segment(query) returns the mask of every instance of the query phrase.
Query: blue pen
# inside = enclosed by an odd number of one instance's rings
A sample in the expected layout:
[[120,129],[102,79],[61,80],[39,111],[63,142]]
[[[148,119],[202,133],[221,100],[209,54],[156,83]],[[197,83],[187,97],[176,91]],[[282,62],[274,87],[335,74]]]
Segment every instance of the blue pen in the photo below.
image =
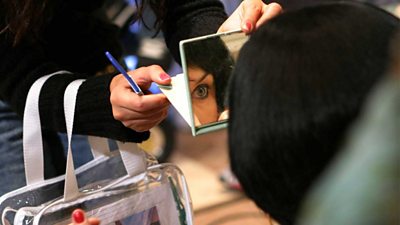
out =
[[128,74],[125,70],[111,54],[107,51],[105,54],[112,64],[126,79],[135,93],[139,95],[144,95],[144,94],[140,88],[136,83]]

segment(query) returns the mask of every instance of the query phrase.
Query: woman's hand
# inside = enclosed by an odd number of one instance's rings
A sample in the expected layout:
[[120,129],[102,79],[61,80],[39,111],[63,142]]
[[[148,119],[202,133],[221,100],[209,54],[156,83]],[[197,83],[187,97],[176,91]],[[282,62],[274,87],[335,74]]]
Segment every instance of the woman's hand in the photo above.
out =
[[71,216],[72,221],[73,222],[68,225],[99,225],[101,221],[96,218],[90,218],[86,219],[85,217],[85,213],[84,211],[80,209],[75,209],[77,210],[74,210]]
[[217,32],[223,32],[240,29],[247,34],[249,34],[258,28],[262,24],[268,20],[274,17],[282,12],[282,7],[278,3],[274,3],[266,4],[261,1],[263,0],[244,0],[239,6],[232,14],[221,26]]
[[[146,131],[158,124],[167,116],[169,102],[164,94],[149,94],[140,96],[134,93],[127,81],[120,73],[112,79],[110,86],[110,100],[112,107],[112,112],[115,119],[120,121],[127,127],[136,131],[141,132]],[[142,67],[128,73],[135,81],[145,93],[148,89],[153,81],[162,85],[170,85],[171,79],[161,67],[153,65],[148,67]]]

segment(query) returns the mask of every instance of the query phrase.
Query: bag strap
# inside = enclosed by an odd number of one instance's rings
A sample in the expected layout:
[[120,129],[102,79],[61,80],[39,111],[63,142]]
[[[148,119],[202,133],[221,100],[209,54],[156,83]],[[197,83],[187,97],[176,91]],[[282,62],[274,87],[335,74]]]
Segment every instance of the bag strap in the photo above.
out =
[[[68,71],[59,71],[40,78],[34,82],[29,91],[27,96],[23,119],[23,150],[25,174],[26,182],[27,186],[44,181],[44,165],[43,146],[40,116],[39,113],[39,98],[41,89],[46,81],[52,76],[60,74],[72,74]],[[93,136],[88,136],[89,144],[90,144],[93,157],[96,158],[100,156],[109,154],[110,150],[108,144],[107,139]]]
[[[43,145],[39,109],[39,98],[41,89],[46,81],[51,77],[58,74],[71,74],[67,71],[59,71],[40,78],[32,85],[27,96],[26,104],[24,113],[23,124],[23,139],[24,159],[25,173],[27,186],[44,181],[44,168]],[[118,144],[123,162],[129,176],[133,176],[146,171],[146,166],[145,153],[134,143],[119,143]],[[71,150],[71,138],[73,127],[73,122],[75,107],[77,93],[80,86],[84,80],[77,80],[68,85],[64,95],[64,109],[66,121],[68,141],[68,149]],[[76,195],[77,188],[76,177],[74,173],[74,169],[71,152],[67,157],[66,184],[66,193],[67,199]],[[109,150],[107,140],[103,138],[89,136],[89,140],[91,145],[93,154],[95,158],[100,155],[108,154]]]
[[[67,166],[65,176],[64,201],[69,201],[79,196],[79,191],[76,177],[75,172],[71,147],[71,143],[75,110],[76,100],[78,90],[83,81],[84,80],[75,80],[67,86],[64,95],[64,109],[66,124],[67,131],[68,145]],[[121,155],[121,157],[128,175],[133,176],[142,173],[146,171],[146,157],[144,151],[141,150],[136,143],[125,143],[117,142]],[[108,146],[108,143],[103,141],[96,140],[100,142],[95,143],[95,144]],[[102,147],[98,147],[98,149],[105,149]]]
[[64,96],[64,110],[66,125],[68,144],[66,171],[65,177],[64,196],[64,201],[67,201],[77,197],[79,194],[78,186],[76,178],[72,152],[71,148],[71,144],[73,127],[74,115],[75,115],[76,97],[80,86],[85,80],[75,80],[68,85],[65,91]]
[[88,136],[88,141],[91,148],[91,152],[93,157],[96,158],[103,155],[107,155],[110,153],[110,149],[109,147],[107,138],[92,136]]
[[147,166],[146,155],[144,151],[145,150],[140,149],[140,148],[137,143],[129,143],[127,142],[123,143],[118,141],[117,143],[121,156],[123,162],[128,175],[132,177],[137,175],[146,171]]
[[67,74],[71,72],[65,71],[59,71],[40,78],[32,85],[28,93],[25,106],[23,120],[23,140],[24,162],[26,181],[27,185],[31,185],[39,182],[44,181],[44,163],[43,150],[42,133],[40,128],[39,101],[40,90],[47,79],[57,74]]

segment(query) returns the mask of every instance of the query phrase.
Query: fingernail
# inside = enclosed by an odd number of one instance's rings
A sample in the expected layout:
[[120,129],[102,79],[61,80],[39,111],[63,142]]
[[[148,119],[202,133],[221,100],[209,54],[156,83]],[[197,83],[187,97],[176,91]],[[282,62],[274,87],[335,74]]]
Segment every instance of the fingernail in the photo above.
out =
[[165,73],[161,73],[160,75],[160,79],[164,81],[170,79],[170,76],[169,75]]
[[251,32],[252,31],[252,27],[253,27],[251,22],[250,21],[246,21],[244,24],[244,30],[247,32]]
[[80,223],[84,222],[85,218],[85,217],[84,213],[80,210],[77,210],[73,212],[73,218],[74,222],[79,224]]

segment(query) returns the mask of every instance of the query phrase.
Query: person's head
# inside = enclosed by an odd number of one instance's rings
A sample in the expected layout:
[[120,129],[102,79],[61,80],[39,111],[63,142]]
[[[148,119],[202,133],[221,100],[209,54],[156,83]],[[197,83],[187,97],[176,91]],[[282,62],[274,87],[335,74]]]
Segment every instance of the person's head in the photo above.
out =
[[225,94],[229,78],[232,72],[233,64],[233,60],[224,42],[219,38],[211,38],[199,41],[186,43],[184,47],[186,62],[188,68],[189,84],[193,108],[201,124],[217,121],[220,113],[226,109],[226,98]]
[[229,125],[229,144],[231,165],[246,194],[255,201],[257,205],[283,225],[292,223],[302,200],[310,186],[336,153],[341,145],[346,130],[357,116],[368,92],[384,73],[387,66],[388,56],[388,44],[396,29],[399,29],[399,19],[382,10],[366,4],[346,2],[331,2],[284,13],[262,25],[250,38],[241,51],[234,71],[229,93],[230,120]]

